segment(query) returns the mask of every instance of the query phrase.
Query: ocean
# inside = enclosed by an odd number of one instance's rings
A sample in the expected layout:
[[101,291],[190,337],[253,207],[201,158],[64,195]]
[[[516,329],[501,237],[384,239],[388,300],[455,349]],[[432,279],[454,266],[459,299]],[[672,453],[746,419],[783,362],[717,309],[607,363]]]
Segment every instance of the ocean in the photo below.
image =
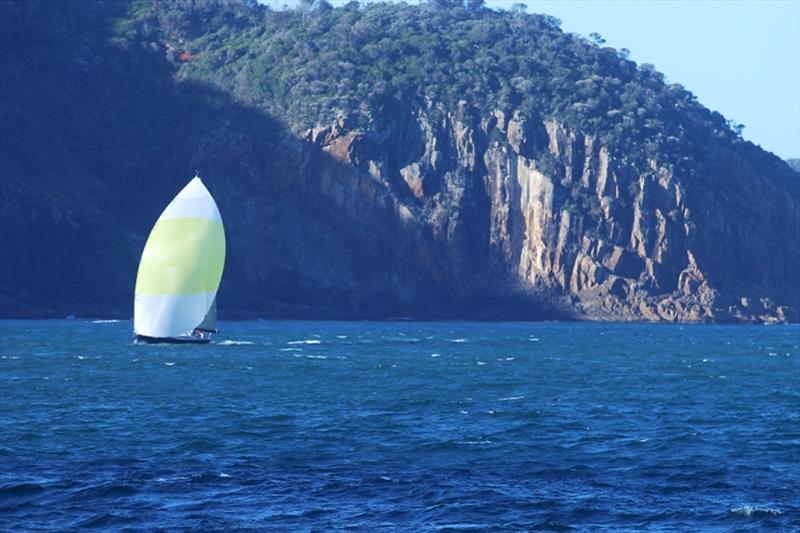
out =
[[787,531],[800,529],[800,326],[654,325],[551,323],[260,321],[224,322],[215,344],[205,346],[133,345],[131,321],[76,320],[0,322],[0,531],[91,529],[126,530],[214,530],[591,531]]

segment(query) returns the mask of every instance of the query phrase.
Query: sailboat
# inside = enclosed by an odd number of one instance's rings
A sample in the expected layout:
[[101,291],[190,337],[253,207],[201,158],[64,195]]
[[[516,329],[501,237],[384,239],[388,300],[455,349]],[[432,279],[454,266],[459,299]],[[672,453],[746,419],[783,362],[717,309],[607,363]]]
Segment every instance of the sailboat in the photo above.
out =
[[225,236],[221,217],[215,201],[199,177],[195,176],[178,194],[160,215],[149,235],[142,254],[136,280],[134,306],[134,334],[137,343],[208,343],[212,334],[217,332],[216,297],[223,271],[225,255]]

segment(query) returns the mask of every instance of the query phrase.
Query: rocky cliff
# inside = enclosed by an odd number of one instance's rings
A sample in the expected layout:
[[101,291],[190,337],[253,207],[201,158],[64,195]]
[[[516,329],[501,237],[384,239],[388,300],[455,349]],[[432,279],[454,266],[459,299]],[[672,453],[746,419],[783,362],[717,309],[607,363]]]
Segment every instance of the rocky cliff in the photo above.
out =
[[[0,164],[2,169],[0,312],[3,316],[57,316],[71,313],[128,316],[138,254],[159,211],[198,168],[221,207],[228,238],[228,259],[219,303],[224,316],[380,317],[698,321],[797,321],[800,304],[800,178],[784,162],[736,136],[721,117],[699,106],[688,93],[611,52],[562,33],[548,19],[492,12],[389,5],[275,13],[237,2],[90,4],[68,9],[58,4],[12,2],[4,4]],[[428,70],[395,72],[373,49],[397,45],[379,32],[395,32],[407,41],[400,58],[424,58],[426,39],[448,37],[444,26],[462,38],[439,43]],[[463,57],[467,50],[517,46],[526,39],[544,52],[539,64],[512,66]],[[458,98],[434,69],[447,64],[479,70],[453,73],[452,82],[467,84]],[[358,56],[333,57],[344,46],[360,46]],[[309,65],[322,56],[319,76],[334,80],[322,85]],[[401,19],[384,29],[374,24],[388,13]],[[368,85],[356,76],[378,76]],[[288,57],[303,62],[279,66]],[[306,27],[319,33],[309,41]]]
[[[592,137],[571,131],[554,119],[532,120],[498,111],[486,117],[468,116],[463,107],[451,112],[440,109],[418,111],[402,119],[364,129],[348,129],[345,116],[332,126],[309,130],[304,140],[343,165],[334,178],[327,171],[305,186],[351,216],[354,224],[369,224],[376,214],[359,212],[367,204],[391,221],[390,238],[421,272],[406,279],[396,278],[389,291],[413,302],[433,283],[448,288],[448,298],[478,300],[500,294],[545,303],[562,315],[593,320],[650,320],[675,321],[748,320],[768,321],[796,319],[797,293],[790,288],[800,286],[800,204],[796,195],[775,185],[733,154],[723,163],[728,171],[723,176],[679,175],[652,158],[643,169],[636,167]],[[769,256],[769,249],[783,257],[779,264],[755,259]],[[726,195],[726,191],[751,190],[752,196]],[[735,210],[741,215],[727,222],[723,214]],[[779,286],[791,289],[780,294]]]

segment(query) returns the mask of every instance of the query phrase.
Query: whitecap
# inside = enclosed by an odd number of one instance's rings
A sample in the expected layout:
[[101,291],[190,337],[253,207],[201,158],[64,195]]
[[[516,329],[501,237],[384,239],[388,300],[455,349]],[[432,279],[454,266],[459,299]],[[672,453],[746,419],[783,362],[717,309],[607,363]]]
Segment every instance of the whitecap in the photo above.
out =
[[506,361],[510,361],[515,360],[515,357],[506,357],[505,359]]
[[776,356],[779,354],[776,352],[769,352],[768,355],[771,356]]
[[336,337],[340,339],[345,339],[349,337],[346,335],[337,335]]
[[83,360],[87,358],[87,356],[79,355],[75,355],[77,356],[73,356],[79,360]]
[[441,354],[439,353],[432,353],[431,356],[432,358],[436,358],[441,356]]
[[305,355],[306,358],[313,359],[327,359],[327,356],[319,355]]
[[490,440],[477,440],[475,441],[457,441],[458,444],[475,445],[480,445],[491,444],[494,442]]
[[232,476],[226,473],[222,472],[221,471],[218,475],[218,477],[223,478],[231,478]]
[[707,363],[711,362],[715,362],[715,360],[713,359],[706,358],[702,359],[702,362]]
[[317,339],[305,339],[303,340],[289,341],[286,343],[290,345],[305,344],[321,344],[321,341]]
[[93,320],[92,323],[96,324],[113,323],[117,323],[122,321],[115,319],[109,319],[107,320]]
[[175,362],[165,362],[164,364],[167,366],[174,366],[175,364]]
[[487,363],[482,361],[478,361],[476,362],[478,366],[483,366],[487,364]]
[[469,342],[467,339],[463,338],[458,338],[454,339],[448,339],[448,342],[457,343],[465,343]]
[[421,339],[412,337],[406,337],[403,333],[398,336],[382,336],[381,338],[386,341],[392,342],[405,343],[415,343],[420,342]]
[[291,347],[293,348],[284,348],[280,349],[280,351],[284,351],[299,352],[303,350],[301,348],[297,348]]
[[532,337],[528,339],[530,342],[538,342],[540,339],[536,337]]
[[782,514],[781,510],[774,508],[762,508],[754,507],[749,505],[745,505],[745,506],[737,508],[731,509],[731,513],[739,514],[748,517],[755,515],[764,515],[762,514],[778,516]]
[[254,342],[246,341],[242,341],[232,340],[226,339],[216,344],[221,345],[252,345],[256,344]]
[[386,481],[391,481],[391,478],[387,476],[380,476],[379,479]]
[[468,414],[468,411],[466,410],[460,410],[459,412],[462,414]]
[[165,483],[177,481],[181,481],[191,479],[187,476],[176,475],[176,476],[163,477],[159,477],[154,480],[158,483]]
[[523,399],[526,397],[523,395],[519,395],[521,396],[517,396],[505,397],[499,398],[499,401],[513,401]]

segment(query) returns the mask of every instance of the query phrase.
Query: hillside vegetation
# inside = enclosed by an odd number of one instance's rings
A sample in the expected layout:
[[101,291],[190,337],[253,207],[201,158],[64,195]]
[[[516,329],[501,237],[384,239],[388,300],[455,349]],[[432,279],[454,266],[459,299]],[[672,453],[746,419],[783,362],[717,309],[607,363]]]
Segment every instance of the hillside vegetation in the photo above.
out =
[[[531,117],[555,117],[570,128],[598,137],[608,147],[622,150],[627,157],[654,157],[694,169],[693,157],[702,157],[701,143],[740,143],[741,126],[702,106],[693,94],[677,83],[666,84],[664,75],[647,64],[639,65],[629,60],[627,51],[603,46],[603,38],[594,33],[592,40],[560,31],[558,20],[551,16],[491,10],[478,3],[451,2],[404,3],[350,3],[336,10],[324,1],[297,10],[275,11],[253,5],[182,2],[138,2],[120,25],[118,41],[123,47],[155,45],[190,52],[191,60],[180,63],[179,77],[209,83],[284,120],[297,131],[333,120],[344,111],[364,127],[375,117],[434,102],[448,110],[465,101],[469,111],[481,115],[499,110],[509,113],[517,111]],[[686,153],[686,148],[697,146],[697,153]]]

